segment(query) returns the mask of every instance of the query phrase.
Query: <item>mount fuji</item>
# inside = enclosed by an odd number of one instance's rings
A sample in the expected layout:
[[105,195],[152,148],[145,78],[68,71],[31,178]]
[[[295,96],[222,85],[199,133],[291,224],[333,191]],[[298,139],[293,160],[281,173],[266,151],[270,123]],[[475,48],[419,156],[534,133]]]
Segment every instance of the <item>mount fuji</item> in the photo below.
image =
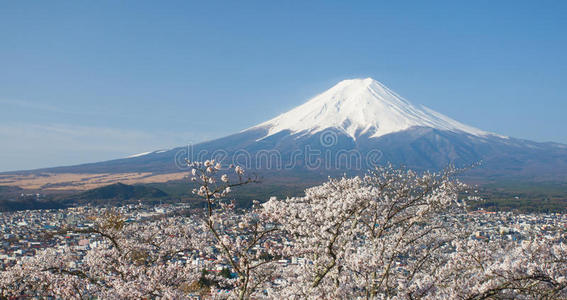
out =
[[481,178],[534,178],[558,180],[565,180],[567,173],[567,145],[552,143],[541,143],[504,136],[468,126],[423,106],[412,104],[376,80],[367,78],[344,80],[301,105],[268,121],[229,136],[191,146],[134,155],[127,158],[103,162],[39,170],[43,172],[62,173],[113,173],[136,172],[171,173],[183,170],[184,159],[201,160],[214,157],[227,164],[236,163],[261,173],[278,174],[288,170],[292,174],[315,174],[324,176],[348,172],[361,172],[378,164],[404,165],[417,170],[439,170],[451,164],[461,167],[481,162],[480,166],[473,169],[470,173]]

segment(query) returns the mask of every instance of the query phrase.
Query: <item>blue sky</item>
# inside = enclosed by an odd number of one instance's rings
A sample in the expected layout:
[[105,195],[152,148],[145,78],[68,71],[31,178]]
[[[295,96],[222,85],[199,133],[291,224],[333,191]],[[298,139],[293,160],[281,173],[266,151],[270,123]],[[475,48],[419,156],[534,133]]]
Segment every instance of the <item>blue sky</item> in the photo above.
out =
[[373,77],[416,104],[423,104],[464,123],[501,134],[540,141],[567,142],[567,7],[566,1],[254,1],[74,1],[2,1],[0,8],[0,171],[34,168],[103,160],[220,137],[249,127],[286,111],[345,78]]

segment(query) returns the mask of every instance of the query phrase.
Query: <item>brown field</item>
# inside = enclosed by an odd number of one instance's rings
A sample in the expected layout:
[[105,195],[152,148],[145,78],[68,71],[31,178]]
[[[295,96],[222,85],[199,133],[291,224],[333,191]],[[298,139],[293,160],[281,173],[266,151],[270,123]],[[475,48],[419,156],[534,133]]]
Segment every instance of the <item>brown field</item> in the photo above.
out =
[[115,183],[119,182],[128,184],[166,182],[174,180],[180,180],[187,176],[187,172],[183,172],[164,174],[156,174],[148,172],[142,173],[115,173],[117,174],[106,173],[94,174],[48,173],[21,175],[0,175],[0,186],[17,186],[24,189],[37,190],[86,190]]

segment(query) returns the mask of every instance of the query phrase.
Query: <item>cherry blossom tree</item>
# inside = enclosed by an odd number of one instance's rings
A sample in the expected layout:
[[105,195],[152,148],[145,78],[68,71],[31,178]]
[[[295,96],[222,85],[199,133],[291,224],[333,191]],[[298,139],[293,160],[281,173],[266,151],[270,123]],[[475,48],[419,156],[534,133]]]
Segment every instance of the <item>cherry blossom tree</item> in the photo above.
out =
[[38,296],[54,296],[79,299],[85,296],[97,296],[103,298],[173,298],[187,294],[183,290],[200,277],[200,270],[189,264],[181,264],[178,254],[198,251],[203,245],[199,243],[203,234],[181,218],[164,218],[157,221],[127,224],[122,216],[108,212],[99,218],[92,228],[83,230],[69,229],[76,233],[88,234],[98,238],[97,242],[91,243],[90,248],[86,253],[68,246],[57,249],[47,249],[0,274],[0,284],[3,296],[33,295]]
[[192,181],[197,183],[199,188],[194,189],[194,193],[204,198],[206,202],[206,211],[203,226],[212,234],[215,250],[219,249],[223,261],[229,265],[235,272],[237,276],[232,280],[225,281],[231,298],[247,299],[260,296],[266,285],[269,285],[275,271],[274,263],[278,253],[278,246],[275,226],[268,221],[258,201],[254,201],[251,209],[237,211],[234,202],[223,201],[232,188],[251,183],[259,182],[257,178],[245,176],[245,172],[240,166],[229,166],[229,170],[234,171],[235,177],[223,172],[221,164],[212,160],[201,163],[188,163],[192,170]]
[[291,242],[284,252],[286,256],[304,258],[304,263],[289,266],[282,274],[286,284],[273,292],[282,297],[333,298],[389,298],[416,293],[412,285],[423,273],[434,272],[442,261],[439,257],[446,252],[450,241],[456,237],[456,229],[460,226],[452,214],[462,211],[465,204],[456,197],[465,185],[451,179],[455,172],[452,168],[440,174],[428,173],[421,175],[409,170],[395,169],[390,166],[378,169],[366,177],[331,179],[322,185],[308,189],[305,196],[281,200],[273,199],[263,205],[273,220],[282,220],[279,224]]
[[428,280],[423,280],[422,285],[427,286],[430,293],[427,298],[434,299],[446,298],[473,299],[567,299],[567,248],[561,236],[550,237],[525,240],[519,243],[498,241],[481,241],[470,239],[462,239],[453,241],[454,250],[449,255],[446,263],[433,274],[429,274]]

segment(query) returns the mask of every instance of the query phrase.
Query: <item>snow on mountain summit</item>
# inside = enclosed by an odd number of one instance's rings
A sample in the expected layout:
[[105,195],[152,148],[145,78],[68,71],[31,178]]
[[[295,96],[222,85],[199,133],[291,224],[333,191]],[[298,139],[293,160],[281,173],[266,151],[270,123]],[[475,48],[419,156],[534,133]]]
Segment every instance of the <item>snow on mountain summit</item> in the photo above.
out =
[[478,136],[492,135],[490,133],[463,124],[423,106],[415,106],[379,82],[371,78],[357,79],[343,80],[323,93],[316,96],[305,103],[291,110],[253,128],[267,128],[269,136],[285,130],[295,133],[313,134],[329,128],[335,128],[344,132],[354,139],[363,134],[367,134],[371,137],[378,137],[388,134],[408,129],[415,126],[426,127],[457,132],[462,132]]

